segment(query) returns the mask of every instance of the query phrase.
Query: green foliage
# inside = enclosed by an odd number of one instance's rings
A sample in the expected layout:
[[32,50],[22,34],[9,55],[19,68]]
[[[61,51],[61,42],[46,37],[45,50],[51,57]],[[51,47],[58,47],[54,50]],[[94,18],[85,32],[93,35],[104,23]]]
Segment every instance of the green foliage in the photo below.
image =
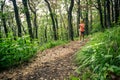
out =
[[56,41],[51,41],[43,44],[40,48],[41,52],[42,51],[46,49],[54,47],[58,45],[62,45],[61,44],[63,45],[69,42],[67,41],[63,41],[60,40]]
[[38,46],[36,42],[37,41],[30,42],[29,36],[23,36],[25,37],[18,38],[15,40],[9,37],[10,38],[4,38],[3,40],[3,37],[0,41],[1,41],[0,44],[0,69],[9,67],[20,64],[21,63],[25,61],[29,60],[29,58],[31,58],[36,52],[38,48]]
[[97,22],[92,25],[93,27],[91,33],[93,33],[98,32],[102,30],[99,22]]
[[71,75],[69,80],[81,80],[79,78],[72,76]]
[[111,76],[113,76],[109,73],[113,73],[115,75],[120,75],[120,64],[119,66],[120,62],[120,36],[119,38],[120,32],[120,27],[115,27],[111,29],[105,31],[104,33],[100,32],[97,33],[92,35],[90,42],[79,51],[76,55],[76,61],[79,67],[76,71],[77,71],[77,72],[82,74],[82,79],[83,77],[85,78],[93,80],[107,80],[111,79]]

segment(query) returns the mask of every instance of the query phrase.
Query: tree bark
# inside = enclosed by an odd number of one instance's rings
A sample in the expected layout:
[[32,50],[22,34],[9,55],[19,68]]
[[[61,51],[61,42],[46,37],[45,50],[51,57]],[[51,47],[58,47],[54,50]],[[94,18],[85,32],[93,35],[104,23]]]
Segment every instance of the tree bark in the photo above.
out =
[[77,11],[77,36],[79,36],[79,29],[80,25],[79,27],[80,21],[80,0],[78,0],[77,3],[78,8]]
[[106,7],[106,0],[104,2],[104,26],[107,27],[107,18]]
[[59,39],[57,37],[57,33],[55,23],[54,16],[52,10],[50,6],[50,2],[49,4],[48,0],[44,0],[47,4],[50,14],[52,20],[53,28],[54,36],[54,40],[55,40]]
[[111,0],[111,4],[112,16],[112,22],[116,21],[115,20],[115,16],[114,9],[114,2],[115,1]]
[[12,0],[14,8],[15,16],[16,21],[18,28],[18,36],[21,37],[22,35],[21,25],[21,21],[19,15],[18,7],[16,3],[16,0]]
[[5,3],[6,0],[4,0],[4,1],[1,5],[1,13],[2,17],[1,15],[1,20],[3,24],[4,29],[6,37],[8,37],[8,30],[6,25],[6,21],[5,16],[3,12],[3,10]]
[[115,23],[118,23],[119,13],[119,3],[118,5],[119,0],[114,0],[115,4]]
[[111,27],[111,23],[110,12],[110,0],[107,0],[107,25],[109,29]]
[[72,11],[74,4],[74,0],[71,0],[70,6],[68,12],[68,23],[69,35],[69,39],[73,41],[74,39],[74,35],[72,22]]
[[92,13],[92,3],[91,2],[93,1],[90,0],[90,21],[89,22],[90,26],[90,30],[89,31],[91,32],[93,27],[92,26],[92,20],[93,22]]
[[88,0],[86,0],[86,16],[85,27],[85,31],[88,36],[89,32],[89,28],[88,23],[89,25],[88,14],[89,11],[88,6]]
[[25,12],[27,24],[28,26],[28,30],[31,40],[35,38],[34,37],[32,31],[32,27],[30,18],[30,14],[28,8],[28,4],[27,6],[28,2],[27,1],[29,0],[22,0],[22,4],[23,2]]
[[100,16],[100,23],[103,30],[104,30],[103,19],[103,15],[102,17],[103,13],[102,15],[102,9],[100,0],[97,0],[98,8]]
[[35,29],[35,38],[38,39],[38,31],[37,18],[37,11],[35,7],[34,6],[34,10],[31,5],[30,6],[30,0],[28,0],[28,2],[29,4],[28,4],[32,13],[34,14],[34,22],[33,22]]

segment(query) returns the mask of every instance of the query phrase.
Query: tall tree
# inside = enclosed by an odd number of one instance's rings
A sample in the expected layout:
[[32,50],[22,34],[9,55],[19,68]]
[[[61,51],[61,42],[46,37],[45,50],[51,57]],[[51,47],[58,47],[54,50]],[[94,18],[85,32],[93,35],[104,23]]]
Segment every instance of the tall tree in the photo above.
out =
[[72,12],[74,5],[74,0],[71,0],[70,5],[68,12],[68,23],[69,35],[70,40],[74,40],[74,35],[72,22]]
[[6,0],[2,1],[1,2],[1,20],[3,24],[4,29],[6,36],[7,38],[8,36],[8,30],[6,24],[6,17],[4,13],[4,8],[5,2]]
[[77,37],[79,34],[79,30],[80,18],[80,0],[77,0],[77,8],[78,6],[77,13]]
[[34,15],[34,19],[33,22],[35,30],[34,34],[36,35],[34,35],[37,40],[38,38],[38,30],[37,17],[37,10],[38,12],[37,7],[40,2],[41,1],[28,0],[28,3],[30,4],[28,4],[31,11]]
[[111,0],[111,7],[112,13],[111,11],[112,15],[112,22],[116,21],[115,20],[115,16],[114,9],[114,2],[115,1]]
[[90,21],[89,22],[90,26],[90,30],[88,31],[92,31],[92,20],[93,22],[92,13],[92,3],[93,5],[92,0],[90,0],[90,9],[89,7],[90,11]]
[[49,0],[44,0],[47,4],[50,14],[50,16],[52,20],[53,27],[54,35],[54,40],[55,40],[59,39],[57,37],[57,33],[56,29],[54,16],[49,2],[47,1]]
[[26,4],[28,4],[28,0],[22,0],[23,6],[24,4],[24,9],[26,17],[26,19],[28,27],[28,31],[31,39],[35,38],[34,37],[32,31],[32,27],[30,18],[30,14],[28,9],[28,5]]
[[89,28],[88,23],[89,25],[88,15],[89,11],[88,7],[89,3],[88,5],[88,0],[86,0],[86,14],[85,25],[85,29],[87,36],[89,33]]
[[106,0],[104,0],[104,26],[107,27],[107,18],[106,7]]
[[102,11],[101,0],[97,0],[98,8],[100,17],[100,21],[102,29],[104,29],[103,20],[103,15]]
[[21,21],[19,15],[18,7],[16,3],[16,0],[11,0],[13,4],[14,7],[15,17],[18,28],[18,36],[21,37],[22,35],[21,25]]
[[120,13],[119,8],[119,0],[114,0],[115,6],[115,22],[118,23],[119,15],[119,11]]
[[110,0],[106,0],[107,2],[107,6],[106,4],[107,10],[107,25],[110,29],[111,24],[110,11]]

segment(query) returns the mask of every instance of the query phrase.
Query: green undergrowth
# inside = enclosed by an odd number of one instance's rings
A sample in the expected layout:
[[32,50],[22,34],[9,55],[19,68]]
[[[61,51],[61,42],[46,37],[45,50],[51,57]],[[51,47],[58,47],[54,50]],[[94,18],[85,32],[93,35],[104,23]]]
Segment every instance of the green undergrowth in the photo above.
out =
[[8,68],[12,66],[17,66],[19,64],[23,63],[24,61],[28,61],[36,52],[38,49],[37,41],[33,41],[31,42],[29,38],[29,36],[24,36],[20,38],[16,38],[16,40],[15,40],[12,38],[2,38],[0,41],[1,41],[0,44],[0,70],[5,69],[3,68]]
[[52,41],[45,43],[41,46],[40,45],[40,49],[39,47],[40,51],[46,50],[46,49],[54,47],[60,45],[64,45],[70,41],[65,41],[59,40],[57,41]]
[[109,29],[104,32],[99,32],[92,35],[90,40],[81,50],[76,53],[75,58],[76,64],[79,66],[77,70],[76,71],[81,75],[80,78],[82,80],[89,80],[87,79],[94,80],[109,80],[113,79],[113,76],[117,78],[119,75],[120,77],[120,27],[116,27]]
[[37,40],[33,40],[31,43],[29,36],[25,36],[14,39],[10,36],[11,37],[5,38],[0,39],[0,70],[2,70],[16,66],[17,66],[25,62],[28,62],[29,60],[30,59],[34,56],[36,55],[37,51],[42,51],[46,49],[51,48],[58,45],[63,45],[69,42],[70,41],[59,41],[61,40],[56,41],[52,41],[45,43],[42,45],[41,46]]

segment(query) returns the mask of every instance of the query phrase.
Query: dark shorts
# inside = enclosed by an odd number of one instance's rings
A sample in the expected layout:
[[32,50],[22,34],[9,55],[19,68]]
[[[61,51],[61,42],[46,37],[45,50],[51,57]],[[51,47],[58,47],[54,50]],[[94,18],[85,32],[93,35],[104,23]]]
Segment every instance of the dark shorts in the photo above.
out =
[[84,35],[84,32],[80,32],[80,33]]

